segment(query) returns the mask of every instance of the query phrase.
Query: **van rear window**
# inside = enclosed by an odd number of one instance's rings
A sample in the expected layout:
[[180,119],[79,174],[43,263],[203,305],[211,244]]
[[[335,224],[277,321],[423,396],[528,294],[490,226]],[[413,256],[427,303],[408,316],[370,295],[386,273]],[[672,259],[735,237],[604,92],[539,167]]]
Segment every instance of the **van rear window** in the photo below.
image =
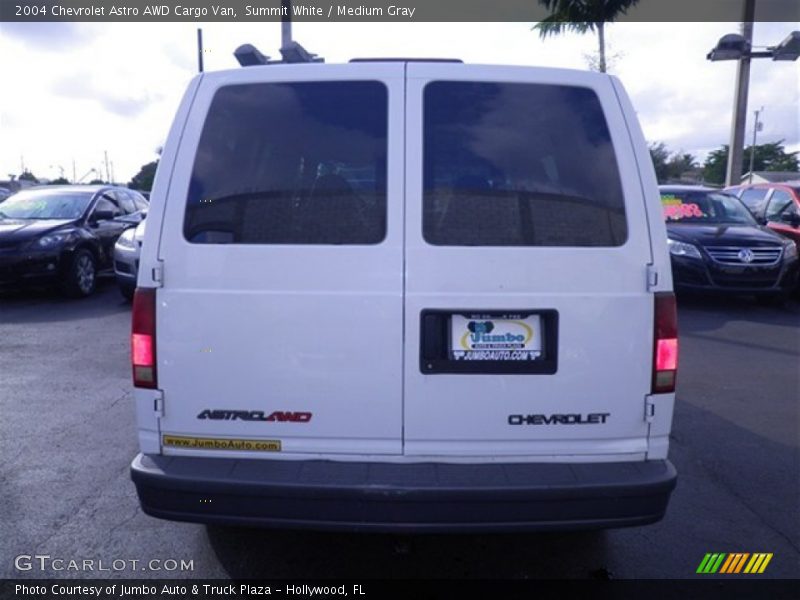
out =
[[435,245],[466,246],[620,246],[626,241],[627,230],[622,189],[615,154],[603,110],[595,93],[587,88],[537,84],[440,81],[428,84],[424,91],[424,152],[423,234],[426,241]]
[[388,93],[383,83],[372,81],[338,81],[235,85],[221,88],[215,93],[201,135],[190,182],[184,224],[184,235],[191,243],[280,244],[375,244],[384,240],[386,229],[386,173]]

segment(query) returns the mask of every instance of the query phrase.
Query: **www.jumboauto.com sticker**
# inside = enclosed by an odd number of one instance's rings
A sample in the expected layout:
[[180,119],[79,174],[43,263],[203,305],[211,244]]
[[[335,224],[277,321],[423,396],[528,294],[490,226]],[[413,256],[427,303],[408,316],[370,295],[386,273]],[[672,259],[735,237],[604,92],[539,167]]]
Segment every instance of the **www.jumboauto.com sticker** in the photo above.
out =
[[509,315],[485,317],[478,315],[451,315],[451,360],[534,360],[542,358],[541,315]]

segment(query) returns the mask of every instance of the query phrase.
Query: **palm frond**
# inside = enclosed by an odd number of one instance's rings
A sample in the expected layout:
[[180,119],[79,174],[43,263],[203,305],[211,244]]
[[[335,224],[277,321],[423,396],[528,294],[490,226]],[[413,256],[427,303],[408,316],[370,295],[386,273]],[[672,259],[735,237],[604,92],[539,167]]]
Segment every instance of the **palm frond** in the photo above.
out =
[[[583,24],[580,29],[582,33],[589,30],[594,30],[597,22],[613,22],[621,16],[625,15],[630,8],[638,4],[640,0],[538,0],[539,4],[549,11],[550,15],[543,21]],[[577,28],[569,28],[577,32]]]
[[537,30],[541,38],[562,34],[566,31],[571,31],[583,34],[587,31],[595,29],[595,24],[591,22],[583,22],[556,20],[551,16],[533,26],[531,30]]

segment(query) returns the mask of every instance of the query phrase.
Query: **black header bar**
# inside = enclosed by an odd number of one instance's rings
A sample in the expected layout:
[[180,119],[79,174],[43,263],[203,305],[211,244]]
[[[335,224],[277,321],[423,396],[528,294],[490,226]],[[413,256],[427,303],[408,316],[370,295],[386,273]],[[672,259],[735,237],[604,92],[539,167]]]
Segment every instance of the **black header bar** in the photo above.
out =
[[[286,16],[280,0],[101,0],[0,0],[0,21],[165,22],[254,22],[279,21]],[[290,20],[301,22],[537,22],[545,18],[549,12],[536,0],[293,0]],[[619,22],[738,22],[743,20],[745,0],[640,0]],[[800,0],[756,0],[755,21],[800,22]]]

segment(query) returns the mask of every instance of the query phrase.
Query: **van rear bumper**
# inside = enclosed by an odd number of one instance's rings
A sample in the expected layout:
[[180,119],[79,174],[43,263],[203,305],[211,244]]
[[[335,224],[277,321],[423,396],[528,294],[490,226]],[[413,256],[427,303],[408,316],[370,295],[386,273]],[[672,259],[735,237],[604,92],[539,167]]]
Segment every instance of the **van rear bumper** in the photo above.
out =
[[638,462],[565,464],[561,463],[457,464],[431,463],[366,463],[327,461],[247,460],[156,456],[139,454],[130,467],[144,513],[169,520],[207,523],[330,530],[416,532],[469,531],[507,531],[620,527],[654,523],[662,518],[677,477],[674,466],[666,460]]

